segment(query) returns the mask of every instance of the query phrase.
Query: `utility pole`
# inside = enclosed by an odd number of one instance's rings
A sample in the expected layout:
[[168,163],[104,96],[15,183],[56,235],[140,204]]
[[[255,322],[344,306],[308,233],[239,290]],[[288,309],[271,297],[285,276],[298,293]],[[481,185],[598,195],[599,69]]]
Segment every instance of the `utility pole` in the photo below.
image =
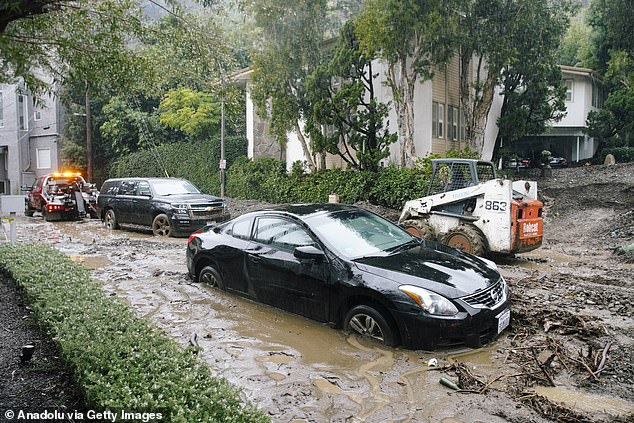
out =
[[88,86],[88,82],[86,82],[85,103],[86,129],[86,145],[87,167],[87,178],[88,182],[93,182],[93,160],[92,137],[92,128],[91,117],[90,100]]
[[221,149],[220,154],[220,180],[221,184],[220,191],[220,195],[223,199],[225,195],[226,162],[225,155],[224,133],[225,131],[225,118],[224,107],[225,103],[224,98],[224,77],[223,79],[223,90],[221,98],[221,128],[220,145]]

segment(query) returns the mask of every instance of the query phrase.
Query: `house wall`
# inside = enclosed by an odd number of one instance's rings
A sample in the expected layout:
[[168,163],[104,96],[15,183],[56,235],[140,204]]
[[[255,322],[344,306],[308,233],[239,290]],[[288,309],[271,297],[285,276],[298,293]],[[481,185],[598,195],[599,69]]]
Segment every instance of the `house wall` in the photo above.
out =
[[[63,129],[63,108],[56,96],[46,96],[42,98],[40,103],[35,106],[32,96],[26,91],[18,93],[18,85],[11,85],[5,84],[0,86],[2,93],[3,118],[4,126],[0,128],[0,146],[2,151],[0,159],[6,161],[6,170],[4,170],[4,164],[0,162],[0,180],[5,181],[6,193],[19,194],[21,185],[31,185],[37,176],[56,171],[61,167],[59,135]],[[50,148],[50,167],[46,169],[37,169],[36,156],[38,148]],[[20,94],[26,95],[26,106],[27,130],[20,130],[18,124],[19,115],[18,111],[19,103],[18,98]],[[39,112],[37,117],[35,111]]]
[[572,101],[566,101],[567,114],[561,121],[553,123],[553,127],[585,127],[587,114],[594,109],[592,106],[592,80],[587,76],[563,72],[563,80],[573,80]]

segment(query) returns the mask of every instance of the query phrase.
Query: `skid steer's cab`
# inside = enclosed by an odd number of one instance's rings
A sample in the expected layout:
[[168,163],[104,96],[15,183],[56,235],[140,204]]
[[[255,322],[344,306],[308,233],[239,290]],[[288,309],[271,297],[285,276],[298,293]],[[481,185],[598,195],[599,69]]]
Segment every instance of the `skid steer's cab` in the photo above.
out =
[[490,252],[503,253],[513,253],[530,251],[540,246],[542,242],[542,203],[537,198],[537,187],[535,182],[498,179],[494,166],[491,162],[463,159],[437,159],[432,161],[433,173],[427,197],[409,201],[405,205],[399,222],[410,233],[421,238],[437,240],[443,243],[477,255],[484,255]]

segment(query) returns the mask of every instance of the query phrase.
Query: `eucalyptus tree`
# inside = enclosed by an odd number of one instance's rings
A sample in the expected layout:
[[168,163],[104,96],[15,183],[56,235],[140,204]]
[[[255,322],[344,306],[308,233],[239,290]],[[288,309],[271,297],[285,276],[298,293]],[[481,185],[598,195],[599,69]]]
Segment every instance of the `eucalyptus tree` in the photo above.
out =
[[317,167],[307,135],[304,131],[303,122],[310,113],[310,104],[306,98],[306,81],[309,74],[322,62],[322,45],[325,35],[325,23],[327,8],[327,0],[293,0],[282,3],[276,0],[253,0],[248,2],[247,9],[255,19],[256,24],[260,30],[260,37],[253,54],[252,76],[253,84],[252,97],[259,115],[268,117],[271,133],[283,146],[286,141],[288,132],[294,131],[300,142],[309,168],[314,171]]
[[[503,85],[505,95],[509,95],[507,106],[514,104],[521,108],[527,104],[522,105],[518,94],[523,90],[533,88],[532,84],[537,82],[536,91],[524,96],[525,101],[541,92],[537,98],[531,98],[529,102],[541,108],[542,122],[549,112],[541,106],[559,91],[545,89],[545,83],[554,81],[552,77],[556,64],[556,52],[561,38],[566,31],[574,6],[570,0],[465,0],[461,5],[460,33],[460,51],[461,71],[460,80],[461,103],[465,116],[465,136],[470,148],[482,154],[484,149],[484,134],[488,115],[492,105],[497,86]],[[552,116],[557,117],[558,111],[553,110]],[[487,147],[485,154],[492,150]]]
[[423,82],[433,77],[435,67],[448,62],[456,50],[456,38],[458,15],[455,2],[451,0],[366,0],[356,25],[356,32],[359,38],[362,51],[371,53],[376,51],[379,57],[387,66],[387,83],[391,90],[397,116],[399,135],[401,144],[400,165],[411,166],[416,158],[414,139],[414,90],[417,82]]

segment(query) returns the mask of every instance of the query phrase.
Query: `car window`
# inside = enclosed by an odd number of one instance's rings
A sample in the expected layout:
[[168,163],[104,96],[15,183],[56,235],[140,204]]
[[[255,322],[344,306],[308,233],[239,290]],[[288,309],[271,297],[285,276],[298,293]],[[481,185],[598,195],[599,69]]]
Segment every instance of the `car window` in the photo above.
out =
[[223,233],[234,236],[236,238],[248,240],[250,237],[252,218],[244,218],[236,221],[232,224],[226,226]]
[[265,244],[278,249],[289,251],[293,251],[296,247],[310,245],[315,243],[305,229],[296,223],[283,218],[273,217],[259,217],[256,222],[256,227],[254,241]]
[[101,189],[100,194],[101,195],[107,194],[110,195],[116,195],[118,186],[118,183],[114,181],[110,181],[112,182],[105,182]]
[[39,178],[37,178],[33,184],[32,189],[34,190],[38,188],[41,185],[42,181],[43,178],[41,177]]
[[146,181],[141,181],[138,183],[137,194],[137,195],[144,196],[151,196],[151,192],[149,183]]
[[123,182],[122,182],[118,192],[119,195],[135,195],[138,182],[136,181],[125,181]]

